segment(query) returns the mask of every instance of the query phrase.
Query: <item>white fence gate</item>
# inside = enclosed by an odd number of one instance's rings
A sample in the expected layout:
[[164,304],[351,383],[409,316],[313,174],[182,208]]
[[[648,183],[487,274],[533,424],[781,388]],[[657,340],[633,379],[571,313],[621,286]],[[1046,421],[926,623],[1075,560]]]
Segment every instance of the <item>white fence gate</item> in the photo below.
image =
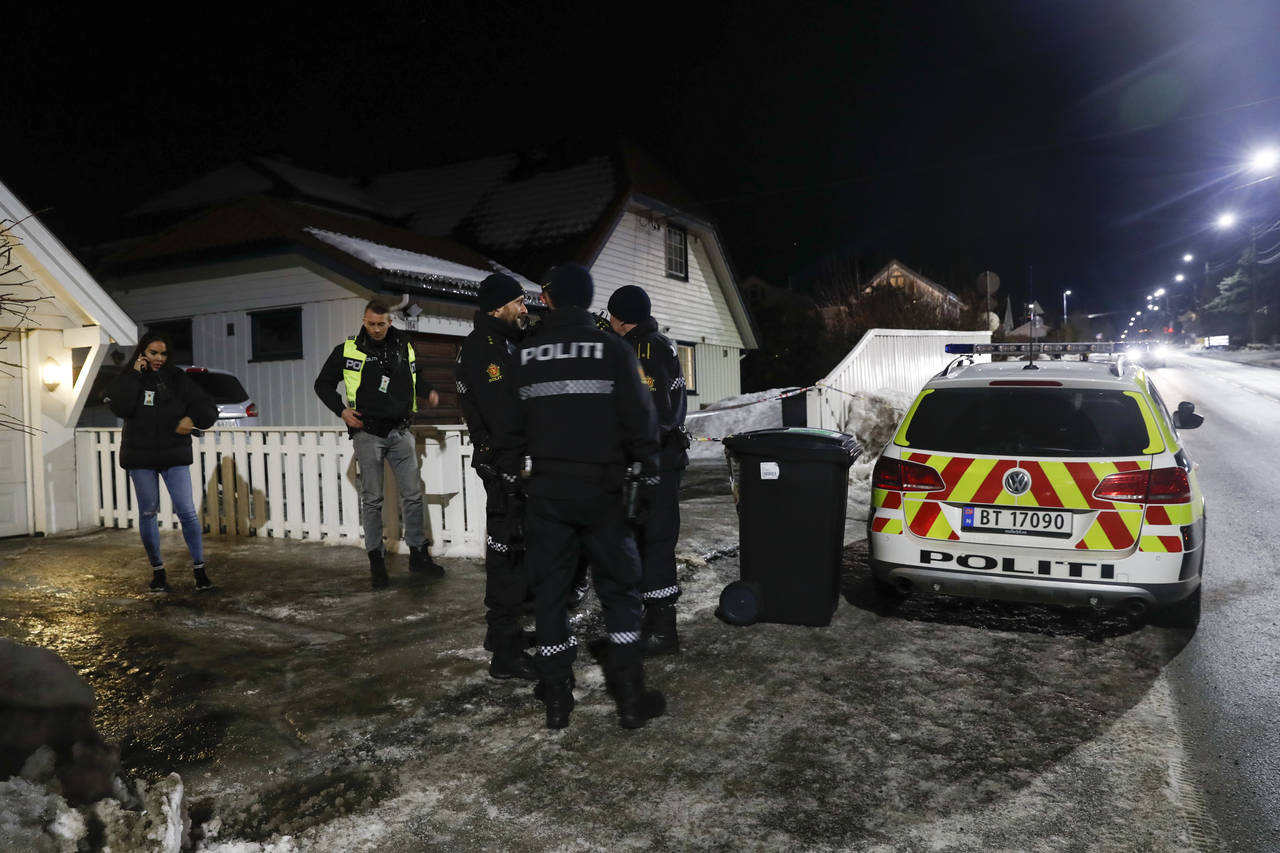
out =
[[847,431],[856,395],[885,389],[914,395],[930,377],[944,368],[955,357],[944,352],[945,343],[990,343],[990,332],[921,330],[873,329],[867,331],[859,342],[833,370],[808,391],[806,420],[809,427]]
[[[353,445],[344,428],[220,428],[193,439],[194,460],[191,471],[197,509],[207,534],[213,535],[269,536],[363,547]],[[433,554],[446,557],[483,557],[485,545],[485,491],[471,467],[471,446],[466,426],[414,427]],[[126,472],[117,463],[122,431],[118,428],[77,429],[76,444],[81,524],[109,527],[137,527],[138,515]],[[391,548],[399,550],[401,533],[398,496],[393,478],[387,470],[383,511],[384,535]],[[166,490],[161,488],[160,521],[162,529],[181,529]]]

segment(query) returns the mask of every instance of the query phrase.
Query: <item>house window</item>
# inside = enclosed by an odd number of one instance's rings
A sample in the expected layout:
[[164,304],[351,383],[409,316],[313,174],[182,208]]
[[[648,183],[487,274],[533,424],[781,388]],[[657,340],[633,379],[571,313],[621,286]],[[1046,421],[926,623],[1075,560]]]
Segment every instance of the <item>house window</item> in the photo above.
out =
[[303,355],[302,330],[302,307],[289,308],[250,313],[252,349],[251,362],[301,359]]
[[665,251],[666,257],[666,276],[684,281],[688,281],[687,230],[679,225],[669,224],[666,229]]
[[147,331],[162,334],[168,338],[170,349],[168,362],[177,365],[190,365],[194,363],[193,348],[192,321],[189,319],[150,322],[146,324]]
[[686,385],[686,394],[697,394],[695,371],[696,362],[694,344],[677,343],[677,353]]

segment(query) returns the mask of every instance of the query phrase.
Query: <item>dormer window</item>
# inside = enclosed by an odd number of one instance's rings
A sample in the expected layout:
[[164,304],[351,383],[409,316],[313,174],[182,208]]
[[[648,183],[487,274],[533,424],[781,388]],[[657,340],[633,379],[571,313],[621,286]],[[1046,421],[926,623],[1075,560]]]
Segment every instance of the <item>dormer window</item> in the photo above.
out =
[[687,231],[684,227],[668,223],[666,230],[665,250],[666,262],[666,276],[683,281],[688,281]]

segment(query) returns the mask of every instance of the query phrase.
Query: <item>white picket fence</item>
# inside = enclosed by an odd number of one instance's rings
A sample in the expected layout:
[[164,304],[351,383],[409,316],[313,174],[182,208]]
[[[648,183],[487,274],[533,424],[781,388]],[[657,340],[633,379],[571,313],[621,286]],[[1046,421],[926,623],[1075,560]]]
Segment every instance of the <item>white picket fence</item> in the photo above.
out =
[[[268,536],[346,545],[363,545],[353,445],[344,428],[219,428],[193,440],[194,460],[191,470],[196,505],[207,535]],[[471,447],[466,426],[415,427],[433,555],[448,557],[483,557],[485,545],[485,495],[482,483],[470,467]],[[122,431],[118,428],[83,428],[75,431],[81,524],[109,527],[137,527],[138,513],[127,474],[117,463]],[[384,535],[390,549],[402,550],[398,495],[389,469],[385,472]],[[181,529],[166,490],[161,488],[161,529]]]

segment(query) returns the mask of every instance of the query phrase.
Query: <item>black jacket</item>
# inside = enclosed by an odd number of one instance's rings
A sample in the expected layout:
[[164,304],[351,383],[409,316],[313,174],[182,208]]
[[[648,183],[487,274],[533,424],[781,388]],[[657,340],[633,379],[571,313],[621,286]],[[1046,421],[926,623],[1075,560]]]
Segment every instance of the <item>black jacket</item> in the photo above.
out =
[[191,435],[180,435],[175,430],[182,417],[190,417],[197,429],[207,429],[217,421],[218,413],[215,402],[179,368],[166,364],[158,371],[125,369],[112,381],[107,392],[110,409],[124,421],[119,464],[126,469],[163,469],[193,463]]
[[463,342],[456,363],[456,380],[460,406],[469,430],[473,446],[472,466],[493,465],[492,436],[501,420],[513,417],[514,412],[508,389],[511,365],[517,344],[525,337],[522,329],[477,310],[474,316],[474,329]]
[[596,479],[620,486],[625,468],[635,460],[642,463],[642,473],[651,476],[657,473],[658,444],[656,418],[650,393],[641,378],[640,368],[632,349],[618,335],[600,330],[584,308],[554,309],[541,323],[537,333],[523,341],[514,356],[507,395],[515,417],[503,421],[493,438],[499,469],[508,474],[518,471],[525,455],[532,456],[535,482],[544,473],[568,473],[566,488],[575,480]]
[[[366,355],[361,374],[362,379],[357,392],[354,408],[360,415],[368,431],[385,436],[391,428],[411,419],[414,411],[415,393],[407,346],[413,345],[396,328],[390,328],[383,342],[372,341],[363,326],[355,338],[356,347]],[[315,392],[325,406],[339,416],[348,405],[345,392],[337,390],[343,383],[345,341],[336,346],[322,367],[313,385]],[[416,391],[417,397],[427,397],[432,389],[429,384],[420,383]],[[386,392],[380,390],[381,380],[385,376],[390,377]]]
[[688,466],[687,445],[683,430],[686,413],[686,385],[676,348],[672,341],[660,332],[654,317],[648,317],[628,332],[624,338],[636,351],[646,384],[651,392],[658,423],[658,432],[661,449],[659,464],[661,470],[681,469]]

